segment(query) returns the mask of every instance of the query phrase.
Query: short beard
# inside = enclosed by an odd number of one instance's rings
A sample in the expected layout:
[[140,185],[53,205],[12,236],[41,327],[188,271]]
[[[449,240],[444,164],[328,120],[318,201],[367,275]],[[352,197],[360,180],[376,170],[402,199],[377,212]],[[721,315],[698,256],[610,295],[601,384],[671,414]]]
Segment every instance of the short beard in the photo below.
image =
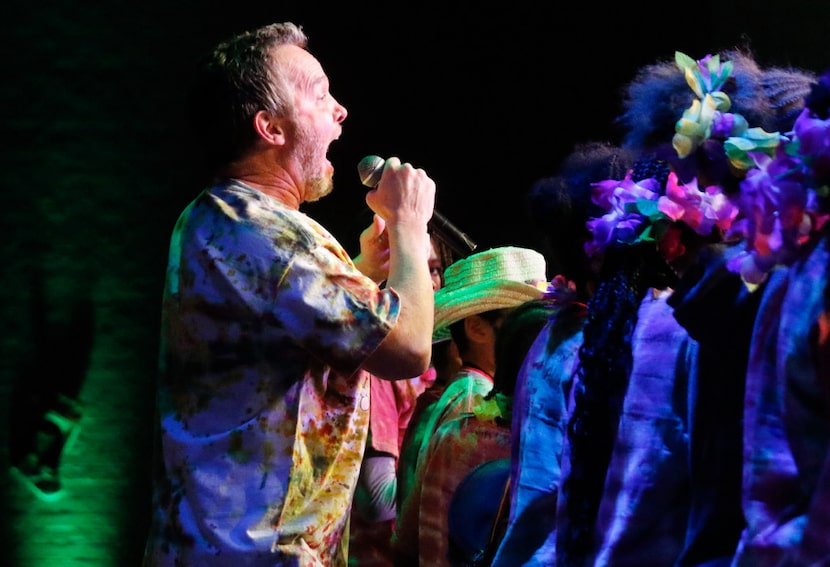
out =
[[318,177],[308,180],[305,190],[305,202],[315,202],[331,193],[333,189],[333,180],[332,176],[327,176],[325,177]]
[[304,202],[315,202],[333,192],[333,175],[326,167],[323,171],[317,170],[317,150],[324,146],[318,137],[305,129],[295,121],[296,148],[301,166],[306,177],[304,191]]

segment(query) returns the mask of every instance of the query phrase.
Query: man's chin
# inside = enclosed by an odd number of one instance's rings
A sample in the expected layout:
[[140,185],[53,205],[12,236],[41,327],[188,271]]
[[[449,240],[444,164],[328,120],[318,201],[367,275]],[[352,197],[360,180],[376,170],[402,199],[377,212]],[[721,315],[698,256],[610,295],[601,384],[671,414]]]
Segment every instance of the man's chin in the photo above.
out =
[[315,202],[330,194],[333,189],[333,180],[331,174],[324,179],[316,179],[311,182],[307,191],[305,201],[308,202]]

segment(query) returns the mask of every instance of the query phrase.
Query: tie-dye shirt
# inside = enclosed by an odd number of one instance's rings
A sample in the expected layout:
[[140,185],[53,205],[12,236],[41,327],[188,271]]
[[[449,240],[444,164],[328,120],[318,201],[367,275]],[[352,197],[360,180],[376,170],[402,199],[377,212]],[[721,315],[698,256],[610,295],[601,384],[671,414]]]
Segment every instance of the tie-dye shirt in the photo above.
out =
[[381,289],[358,271],[338,241],[315,221],[248,186],[234,181],[202,192],[182,213],[173,231],[164,292],[158,403],[160,456],[155,473],[153,526],[144,565],[322,566],[346,564],[348,515],[368,432],[369,378],[360,365],[380,344],[397,320],[401,301],[393,289]]

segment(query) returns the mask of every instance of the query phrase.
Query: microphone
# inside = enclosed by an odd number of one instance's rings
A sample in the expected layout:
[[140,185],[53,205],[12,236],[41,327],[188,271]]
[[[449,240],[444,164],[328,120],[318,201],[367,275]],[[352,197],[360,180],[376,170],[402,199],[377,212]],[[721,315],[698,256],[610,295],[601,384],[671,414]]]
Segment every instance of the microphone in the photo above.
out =
[[[466,256],[477,248],[478,245],[437,210],[433,210],[433,216],[428,222],[428,227],[433,235],[449,246],[454,251],[462,257]],[[357,167],[361,183],[365,186],[372,188],[376,187],[381,178],[385,163],[384,159],[375,155],[369,155],[360,160]]]

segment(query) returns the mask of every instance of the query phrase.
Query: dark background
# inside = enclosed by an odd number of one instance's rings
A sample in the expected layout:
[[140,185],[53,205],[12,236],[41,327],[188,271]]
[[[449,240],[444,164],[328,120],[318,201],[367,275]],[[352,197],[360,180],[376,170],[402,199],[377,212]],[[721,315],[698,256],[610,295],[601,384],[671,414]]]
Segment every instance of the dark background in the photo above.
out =
[[[536,247],[524,214],[523,197],[533,180],[550,174],[575,143],[616,137],[613,120],[619,110],[620,90],[639,67],[682,51],[695,58],[736,45],[750,45],[762,65],[794,65],[818,72],[830,63],[827,4],[821,1],[650,3],[542,2],[478,3],[233,1],[104,2],[7,0],[0,9],[0,141],[0,217],[3,276],[0,303],[0,410],[6,421],[0,429],[1,502],[0,565],[120,566],[139,565],[149,511],[149,470],[159,307],[170,230],[180,210],[199,190],[188,157],[198,144],[184,124],[183,88],[196,57],[229,34],[274,21],[291,20],[303,25],[310,37],[310,48],[329,74],[333,94],[349,111],[342,136],[329,153],[336,168],[334,194],[305,210],[328,226],[352,253],[369,218],[355,166],[364,154],[395,155],[427,170],[437,183],[437,207],[484,248],[509,244]],[[51,389],[75,392],[84,409],[76,441],[65,449],[61,466],[63,491],[53,499],[38,498],[9,468],[9,452],[32,410],[32,394]]]

